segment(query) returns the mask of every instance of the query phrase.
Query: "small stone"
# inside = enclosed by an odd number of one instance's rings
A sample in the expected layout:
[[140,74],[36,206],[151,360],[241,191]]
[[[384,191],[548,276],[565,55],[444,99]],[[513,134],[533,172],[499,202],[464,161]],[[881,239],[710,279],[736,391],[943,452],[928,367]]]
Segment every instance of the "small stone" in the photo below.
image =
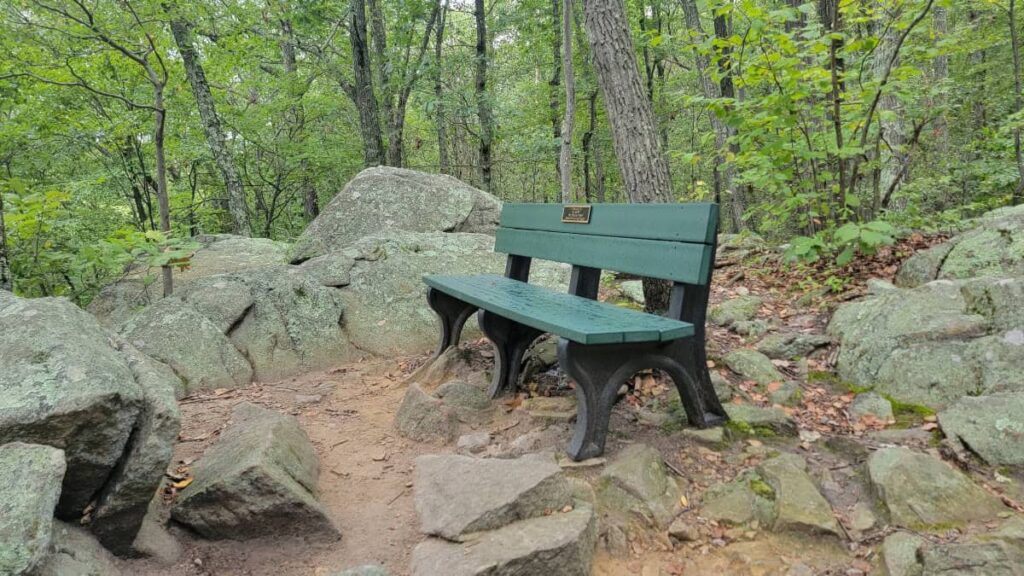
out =
[[881,422],[888,423],[893,423],[895,420],[892,407],[891,402],[879,394],[874,392],[865,392],[856,396],[853,401],[850,407],[850,418],[855,422],[860,421],[863,417],[869,416],[874,418]]
[[720,402],[727,402],[732,399],[734,393],[732,385],[726,377],[721,374],[718,370],[710,370],[710,378],[715,391],[716,396]]
[[889,576],[923,576],[923,568],[920,564],[917,557],[918,550],[926,541],[923,537],[906,532],[896,532],[886,537],[883,542],[880,550],[883,564]]
[[347,569],[335,574],[334,576],[389,576],[389,572],[382,566],[378,565],[365,565],[348,569]]
[[621,557],[627,556],[629,552],[628,540],[625,531],[617,525],[613,524],[607,528],[604,540],[605,547],[612,556]]
[[412,383],[409,387],[395,417],[394,424],[399,433],[408,438],[418,441],[427,441],[437,439],[452,441],[457,433],[459,424],[457,414],[440,400],[426,393],[417,383]]
[[438,536],[451,540],[459,540],[469,533],[496,529],[516,521],[543,516],[546,511],[558,510],[572,503],[572,490],[561,470],[551,455],[532,454],[516,459],[481,459],[458,455],[426,455],[417,458],[414,479],[416,508],[423,534]]
[[818,348],[831,344],[831,338],[825,335],[794,332],[781,332],[766,336],[757,346],[757,350],[772,359],[787,360],[806,356]]
[[743,320],[734,322],[731,326],[731,330],[738,334],[752,338],[757,338],[768,332],[770,328],[769,324],[765,320],[759,319]]
[[628,280],[620,283],[619,288],[623,296],[635,303],[643,305],[645,302],[645,296],[643,290],[642,281],[638,280]]
[[747,380],[752,380],[760,386],[766,386],[770,383],[784,381],[784,377],[779,373],[770,359],[756,350],[741,348],[728,353],[724,358],[725,363],[731,370]]
[[319,394],[314,395],[300,394],[295,394],[295,402],[296,406],[306,406],[319,403],[323,398],[323,396]]
[[857,502],[854,506],[850,513],[850,522],[853,529],[860,532],[865,532],[875,527],[877,520],[869,505],[863,502]]
[[757,469],[759,475],[774,489],[775,499],[775,530],[787,530],[831,534],[840,537],[840,529],[827,500],[822,496],[806,471],[807,465],[803,458],[794,454],[784,454],[763,462]]
[[712,447],[719,447],[726,444],[725,429],[719,426],[703,429],[692,429],[688,428],[681,431],[682,435],[692,439],[702,444]]
[[490,442],[490,434],[487,432],[477,432],[460,436],[456,444],[457,448],[460,452],[473,453],[478,453],[486,449]]
[[796,436],[798,432],[795,421],[784,410],[777,408],[763,408],[747,404],[729,404],[724,407],[731,421],[727,426],[727,431],[748,434],[763,434],[785,436]]
[[522,406],[532,418],[540,421],[553,423],[570,421],[576,417],[577,409],[575,396],[537,396],[525,400]]
[[700,531],[682,518],[678,518],[669,525],[668,534],[672,537],[683,542],[688,542],[697,541],[700,537]]
[[662,526],[667,525],[680,509],[680,490],[674,478],[670,476],[660,454],[655,448],[642,444],[632,444],[621,451],[609,464],[602,473],[596,487],[599,502],[607,509],[635,514],[645,519],[653,525]]
[[729,327],[737,321],[751,320],[755,317],[763,301],[760,297],[749,295],[744,295],[727,300],[718,305],[711,308],[709,312],[709,320],[716,325]]
[[774,404],[789,406],[797,405],[802,399],[803,391],[799,382],[790,380],[785,382],[777,389],[769,394],[770,401]]

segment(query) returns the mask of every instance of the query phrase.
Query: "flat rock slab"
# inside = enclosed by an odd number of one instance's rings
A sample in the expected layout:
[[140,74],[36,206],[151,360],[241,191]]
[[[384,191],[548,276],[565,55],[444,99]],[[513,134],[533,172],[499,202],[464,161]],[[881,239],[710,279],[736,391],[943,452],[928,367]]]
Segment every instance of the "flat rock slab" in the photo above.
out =
[[748,295],[742,295],[725,301],[718,305],[712,307],[709,312],[709,320],[713,323],[720,326],[729,326],[737,322],[753,320],[764,300],[758,296]]
[[757,350],[770,358],[776,359],[787,360],[808,355],[816,349],[831,344],[831,338],[826,335],[820,334],[793,332],[781,332],[766,336],[757,344]]
[[764,408],[747,404],[726,404],[725,408],[730,420],[726,427],[730,433],[738,432],[747,434],[789,436],[797,436],[798,430],[796,423],[793,418],[780,408]]
[[775,382],[784,381],[784,377],[775,367],[770,358],[756,350],[748,349],[737,349],[727,354],[724,358],[726,365],[733,371],[745,379],[753,381],[762,387]]
[[414,549],[412,563],[413,576],[517,576],[528,575],[561,576],[589,576],[597,535],[597,524],[595,514],[589,506],[579,505],[570,512],[524,520],[494,531],[482,533],[471,541],[463,543],[454,543],[435,538],[429,538]]
[[887,509],[893,525],[914,529],[944,529],[951,525],[960,525],[968,522],[992,519],[1005,508],[1001,502],[977,485],[966,475],[931,455],[915,452],[906,448],[885,448],[872,453],[867,462],[869,478],[876,493]]
[[229,425],[220,438],[203,456],[194,469],[195,480],[172,510],[172,517],[208,538],[240,540],[271,535],[318,534],[338,538],[339,533],[316,498],[319,462],[311,442],[295,418],[277,413],[248,403],[242,403],[235,408]]
[[79,527],[57,521],[54,526],[52,552],[32,576],[120,576],[121,572],[110,553],[87,531]]
[[627,447],[610,462],[602,473],[597,484],[598,499],[603,508],[635,513],[654,525],[663,527],[669,524],[680,509],[680,490],[674,478],[670,476],[659,452],[653,447],[641,444],[635,444]]
[[775,495],[775,530],[785,530],[815,533],[825,533],[840,536],[840,529],[828,502],[821,494],[807,472],[807,465],[803,458],[794,454],[784,454],[768,460],[758,466],[758,474],[773,488]]
[[939,414],[939,422],[946,436],[954,439],[992,465],[1024,466],[1024,393],[1005,393],[978,397],[963,397],[948,409]]
[[423,533],[453,540],[461,540],[470,533],[499,528],[517,521],[537,517],[572,504],[572,489],[552,455],[532,454],[515,459],[481,459],[458,455],[426,455],[417,458],[414,479],[416,508]]
[[63,451],[52,447],[17,443],[0,446],[0,574],[14,576],[27,574],[39,565],[48,553],[52,535],[53,515],[60,493],[66,465]]

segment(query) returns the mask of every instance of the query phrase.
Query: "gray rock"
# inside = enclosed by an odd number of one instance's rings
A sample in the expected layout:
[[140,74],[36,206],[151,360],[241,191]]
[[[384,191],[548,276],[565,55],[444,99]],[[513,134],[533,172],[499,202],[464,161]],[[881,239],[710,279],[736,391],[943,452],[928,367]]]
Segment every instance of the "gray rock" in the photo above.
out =
[[486,449],[490,443],[491,438],[489,432],[475,432],[477,433],[465,434],[459,437],[456,444],[457,450],[464,453],[479,453]]
[[628,280],[620,283],[619,288],[623,296],[635,303],[642,305],[645,303],[645,297],[641,280]]
[[700,539],[700,531],[694,526],[682,518],[676,518],[668,528],[668,532],[669,536],[683,542],[692,542]]
[[796,422],[784,410],[777,408],[763,408],[747,404],[729,404],[724,407],[731,420],[727,425],[727,430],[746,434],[792,436],[796,436],[798,432]]
[[550,511],[559,510],[572,503],[572,491],[560,468],[550,455],[533,454],[516,459],[480,459],[456,455],[425,455],[417,458],[414,481],[416,509],[420,519],[421,531],[425,534],[438,536],[451,540],[462,540],[469,533],[496,529],[517,521],[541,516]]
[[851,420],[858,421],[867,416],[871,416],[879,420],[880,422],[889,423],[895,422],[894,415],[891,402],[879,394],[874,392],[865,392],[857,395],[849,408]]
[[757,470],[760,477],[772,487],[775,497],[774,529],[802,532],[831,534],[840,537],[840,529],[829,504],[817,489],[807,472],[807,465],[803,458],[794,454],[784,454],[763,462]]
[[930,282],[938,277],[940,266],[953,247],[952,243],[943,243],[917,253],[906,260],[896,275],[895,282],[896,286],[913,288]]
[[744,295],[732,298],[712,307],[709,312],[709,320],[716,325],[728,327],[739,321],[748,321],[754,319],[759,309],[763,302],[762,298],[752,295]]
[[732,399],[734,393],[732,385],[726,377],[721,374],[718,370],[711,370],[710,375],[711,381],[718,399],[722,402],[727,402]]
[[741,234],[719,234],[716,260],[723,261],[740,261],[754,255],[768,251],[769,247],[763,238],[756,234],[745,233]]
[[168,367],[148,357],[126,344],[122,344],[121,348],[136,381],[143,390],[143,406],[132,435],[125,449],[122,463],[98,496],[90,528],[104,546],[118,555],[127,556],[133,552],[133,544],[173,454],[173,448],[180,430],[180,415],[175,396],[175,387],[179,380]]
[[292,249],[292,261],[299,261],[341,249],[362,237],[393,229],[415,232],[466,232],[493,233],[497,226],[501,208],[501,202],[493,196],[470,186],[450,176],[389,167],[372,167],[359,172],[323,209],[318,217],[309,224]]
[[552,367],[557,364],[557,350],[558,338],[549,336],[540,339],[528,350],[524,356],[521,378],[523,382],[530,382],[538,375],[548,370]]
[[55,522],[53,528],[53,539],[52,552],[31,576],[120,576],[121,572],[110,553],[84,529],[61,522]]
[[45,446],[15,443],[0,446],[0,573],[13,576],[28,574],[39,565],[48,553],[52,535],[53,515],[60,494],[61,482],[65,472],[64,454],[61,450]]
[[442,385],[434,392],[434,396],[440,399],[448,406],[459,412],[477,413],[491,408],[491,400],[486,391],[481,387],[459,381],[449,381]]
[[681,431],[682,435],[693,439],[702,444],[715,448],[720,447],[727,443],[724,428],[719,426],[715,427],[702,429],[696,429],[686,428]]
[[778,371],[767,356],[754,350],[741,348],[728,353],[724,358],[725,363],[731,370],[747,380],[751,380],[762,386],[785,379]]
[[112,345],[111,335],[90,315],[65,299],[48,298],[32,299],[10,298],[0,309],[0,419],[0,444],[14,441],[55,446],[64,449],[67,468],[57,514],[63,518],[77,518],[110,477],[120,460],[143,405],[143,393],[125,359]]
[[577,400],[575,396],[536,396],[523,401],[522,407],[532,419],[544,422],[569,422],[577,416]]
[[1024,395],[1017,393],[1006,393],[987,396],[962,398],[949,408],[939,414],[939,422],[944,433],[992,465],[1024,466]]
[[771,525],[774,520],[774,501],[775,495],[772,487],[754,472],[748,470],[731,482],[712,485],[704,494],[701,515],[726,525],[741,526],[756,522],[759,525]]
[[869,278],[866,283],[867,293],[875,295],[892,290],[894,290],[898,287],[889,281],[877,278]]
[[416,383],[411,383],[399,407],[394,420],[394,424],[399,433],[408,438],[418,441],[427,441],[439,439],[446,442],[453,440],[458,433],[459,419],[456,411],[448,407],[439,399],[427,393]]
[[271,535],[309,534],[337,537],[339,533],[316,498],[319,463],[311,442],[295,419],[248,403],[241,403],[234,410],[230,423],[215,444],[206,451],[194,468],[195,481],[181,496],[172,510],[172,517],[207,538],[240,540]]
[[744,320],[734,322],[731,326],[732,331],[738,334],[752,338],[759,338],[768,332],[771,326],[767,321],[760,319]]
[[248,313],[255,302],[255,298],[250,287],[239,278],[228,275],[217,275],[194,281],[182,289],[178,290],[176,296],[188,304],[211,323],[223,334],[228,334],[239,320]]
[[335,574],[334,576],[390,576],[390,574],[383,566],[375,565],[366,565],[347,569]]
[[874,490],[888,511],[891,524],[912,529],[937,529],[969,522],[990,519],[1004,509],[1000,501],[972,482],[969,477],[940,460],[930,455],[914,452],[906,448],[884,448],[872,453],[867,462],[868,474]]
[[216,325],[180,299],[171,297],[161,300],[143,310],[120,327],[119,333],[134,346],[144,353],[157,359],[171,367],[181,379],[183,389],[176,394],[181,397],[198,390],[222,388],[235,388],[248,385],[252,381],[253,371],[248,362]]
[[808,355],[816,349],[831,343],[831,338],[825,335],[793,332],[781,332],[768,335],[758,343],[757,350],[772,359],[791,359]]
[[920,553],[923,563],[923,573],[929,576],[1021,576],[1024,572],[1024,553],[1016,553],[1000,542],[989,542],[985,543],[963,543],[923,546]]
[[593,511],[589,506],[578,503],[576,508],[567,513],[557,512],[548,516],[524,520],[490,532],[483,533],[469,542],[453,543],[431,537],[413,549],[412,576],[516,576],[530,574],[550,576],[586,576],[590,574],[597,533],[597,522]]
[[919,548],[927,542],[924,538],[915,534],[904,532],[896,532],[886,537],[881,546],[881,552],[882,562],[888,576],[923,576],[923,568],[918,560],[917,555]]
[[[413,232],[392,230],[360,239],[344,251],[356,261],[350,273],[350,284],[338,292],[346,304],[345,331],[351,341],[358,349],[382,356],[426,352],[436,348],[439,333],[435,314],[424,302],[424,286],[421,279],[424,274],[503,274],[506,256],[493,252],[494,237],[484,234],[430,232]],[[530,282],[563,290],[568,281],[569,267],[545,261],[535,261],[531,270]],[[467,322],[464,338],[468,340],[478,333],[474,318]]]
[[801,385],[798,381],[788,380],[781,385],[778,389],[769,393],[769,398],[772,404],[791,406],[799,404],[802,399],[803,393]]
[[174,535],[169,532],[165,525],[166,518],[160,509],[162,505],[159,494],[151,504],[150,509],[140,528],[133,544],[134,552],[141,557],[152,558],[164,565],[168,566],[176,564],[181,558],[183,551],[182,546]]
[[649,524],[660,527],[667,526],[680,510],[680,489],[674,478],[670,476],[659,452],[653,447],[642,444],[634,444],[625,448],[608,464],[597,482],[596,489],[599,504],[605,509],[634,514],[646,520]]

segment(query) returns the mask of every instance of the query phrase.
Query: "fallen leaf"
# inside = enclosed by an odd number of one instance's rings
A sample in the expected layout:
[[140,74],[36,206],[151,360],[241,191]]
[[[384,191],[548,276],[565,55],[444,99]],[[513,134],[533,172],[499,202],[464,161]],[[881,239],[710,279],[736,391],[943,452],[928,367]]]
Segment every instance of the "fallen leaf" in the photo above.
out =
[[193,482],[194,478],[190,477],[182,480],[178,482],[173,483],[172,486],[177,490],[181,490],[187,487]]

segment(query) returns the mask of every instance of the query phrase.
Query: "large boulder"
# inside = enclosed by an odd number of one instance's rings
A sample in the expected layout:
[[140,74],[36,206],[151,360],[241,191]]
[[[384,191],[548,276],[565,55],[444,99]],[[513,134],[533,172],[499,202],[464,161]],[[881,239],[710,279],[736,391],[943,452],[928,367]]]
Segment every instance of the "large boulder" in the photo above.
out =
[[912,287],[937,279],[962,279],[985,276],[1005,277],[1010,276],[1024,276],[1024,205],[992,211],[975,220],[973,227],[944,243],[915,255],[905,262],[896,279],[898,285]]
[[[425,352],[436,347],[439,334],[435,314],[425,303],[422,276],[426,274],[503,274],[506,256],[493,252],[494,238],[486,234],[392,231],[362,238],[335,257],[355,262],[350,271],[350,284],[339,291],[346,306],[345,331],[353,345],[359,349],[379,355],[389,355]],[[568,282],[568,267],[550,262],[535,262],[531,271],[530,282],[563,290]],[[467,323],[467,333],[471,333],[476,324],[474,318]]]
[[1024,391],[1024,380],[1019,379],[1019,368],[1024,362],[1024,279],[991,277],[956,281],[938,280],[913,289],[890,290],[858,302],[844,304],[836,310],[828,330],[840,339],[839,374],[843,380],[862,386],[873,386],[877,391],[902,402],[927,405],[940,410],[963,396]]
[[51,447],[18,443],[10,443],[0,447],[0,574],[15,576],[27,574],[39,565],[48,553],[51,540],[54,510],[59,496],[66,465],[62,451]]
[[893,525],[917,530],[941,529],[974,521],[990,520],[1005,509],[999,500],[974,483],[968,476],[931,455],[915,452],[906,448],[884,448],[875,452],[868,458],[867,465],[869,479],[877,495],[887,510]]
[[455,232],[492,233],[497,226],[501,208],[501,202],[492,195],[472,187],[448,175],[432,174],[391,167],[372,167],[364,170],[354,177],[328,204],[298,239],[292,249],[291,258],[294,263],[342,249],[362,237],[393,229],[417,232]]
[[550,455],[534,454],[515,459],[481,459],[457,455],[428,455],[417,458],[414,482],[416,507],[421,523],[422,533],[457,541],[463,539],[470,533],[496,529],[520,520],[538,517],[572,504],[572,490],[560,467]]
[[271,535],[308,534],[336,537],[340,534],[317,499],[319,470],[319,461],[311,442],[294,417],[284,415],[247,403],[241,403],[235,408],[229,425],[221,435],[217,443],[207,450],[194,469],[194,482],[182,495],[172,510],[172,517],[207,538],[241,540]]

